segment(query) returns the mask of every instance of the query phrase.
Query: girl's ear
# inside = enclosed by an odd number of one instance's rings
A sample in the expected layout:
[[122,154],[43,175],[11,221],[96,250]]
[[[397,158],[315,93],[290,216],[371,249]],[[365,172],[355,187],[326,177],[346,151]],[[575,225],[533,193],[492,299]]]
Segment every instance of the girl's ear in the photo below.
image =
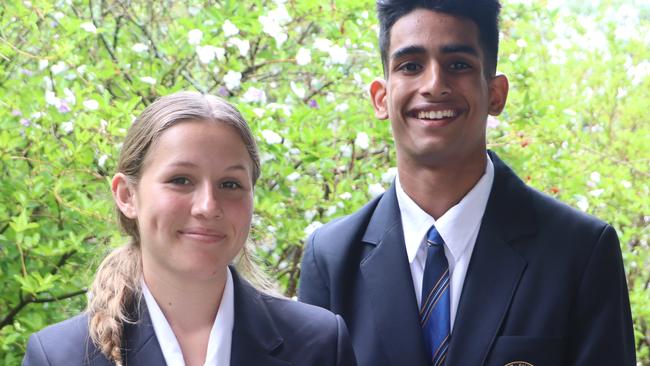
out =
[[113,197],[119,210],[127,217],[134,220],[137,216],[136,193],[135,187],[130,182],[128,178],[122,173],[118,173],[113,177],[111,186]]

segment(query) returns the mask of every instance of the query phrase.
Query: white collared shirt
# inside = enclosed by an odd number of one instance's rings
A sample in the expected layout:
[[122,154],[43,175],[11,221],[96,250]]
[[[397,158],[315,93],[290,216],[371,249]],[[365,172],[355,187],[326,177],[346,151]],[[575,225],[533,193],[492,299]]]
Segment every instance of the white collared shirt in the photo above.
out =
[[[232,334],[234,323],[234,292],[232,275],[229,269],[227,269],[227,278],[217,315],[210,333],[204,366],[230,365]],[[155,334],[160,345],[166,364],[170,366],[185,366],[183,355],[179,344],[168,322],[156,301],[143,280],[142,280],[142,291],[154,329]]]
[[[449,264],[450,280],[450,325],[453,330],[456,313],[471,255],[473,251],[494,179],[494,167],[488,155],[485,173],[471,190],[463,197],[461,201],[441,216],[437,221],[418,206],[406,193],[401,186],[398,176],[396,180],[396,191],[398,203],[400,210],[406,250],[409,263],[417,301],[419,308],[421,301],[422,282],[427,253],[425,241],[427,232],[431,226],[435,225],[445,244],[445,254]],[[435,200],[435,196],[430,199]]]

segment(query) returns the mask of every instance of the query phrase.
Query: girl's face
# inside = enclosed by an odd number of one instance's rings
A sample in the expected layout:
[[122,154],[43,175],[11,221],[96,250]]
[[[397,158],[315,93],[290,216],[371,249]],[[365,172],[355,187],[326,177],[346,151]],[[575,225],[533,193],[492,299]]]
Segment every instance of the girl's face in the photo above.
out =
[[[126,216],[137,220],[140,235],[143,263],[145,274],[152,273],[206,280],[223,275],[226,267],[240,251],[248,237],[253,211],[252,163],[244,143],[234,128],[225,124],[200,121],[190,121],[179,123],[164,131],[147,153],[140,179],[136,187],[128,183],[124,176],[116,175],[113,182],[113,187],[119,207]],[[122,192],[124,199],[120,198],[120,184],[127,187]],[[119,201],[126,202],[122,206]]]

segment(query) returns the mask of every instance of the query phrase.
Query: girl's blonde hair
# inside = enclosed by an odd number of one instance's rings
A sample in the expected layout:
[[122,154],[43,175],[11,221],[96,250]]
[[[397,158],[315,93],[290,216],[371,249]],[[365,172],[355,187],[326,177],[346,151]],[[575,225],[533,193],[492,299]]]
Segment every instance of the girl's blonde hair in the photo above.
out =
[[[142,270],[139,233],[137,221],[127,217],[117,208],[117,213],[120,226],[131,238],[127,244],[113,250],[100,264],[90,289],[87,311],[89,319],[89,335],[93,342],[106,357],[117,365],[123,365],[121,348],[124,324],[134,322],[133,311],[141,294],[140,282],[142,277]],[[160,98],[146,108],[134,122],[128,132],[121,150],[117,171],[122,173],[135,185],[140,179],[147,153],[165,130],[183,121],[204,121],[208,123],[223,123],[233,127],[239,134],[247,150],[252,162],[252,183],[255,184],[260,174],[260,161],[256,143],[248,124],[236,108],[220,98],[195,92],[179,92],[174,94]],[[272,287],[266,277],[256,264],[245,244],[236,261],[237,269],[256,285],[265,289]]]

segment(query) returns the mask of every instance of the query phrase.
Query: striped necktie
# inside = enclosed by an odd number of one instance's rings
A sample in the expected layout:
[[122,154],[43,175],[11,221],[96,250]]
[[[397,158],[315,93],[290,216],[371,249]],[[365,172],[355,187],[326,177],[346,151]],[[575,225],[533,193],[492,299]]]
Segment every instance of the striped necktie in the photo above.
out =
[[430,353],[431,365],[435,366],[444,365],[450,340],[450,306],[449,283],[449,267],[444,251],[444,241],[433,225],[427,234],[427,256],[423,278],[420,317],[423,334],[426,346]]

